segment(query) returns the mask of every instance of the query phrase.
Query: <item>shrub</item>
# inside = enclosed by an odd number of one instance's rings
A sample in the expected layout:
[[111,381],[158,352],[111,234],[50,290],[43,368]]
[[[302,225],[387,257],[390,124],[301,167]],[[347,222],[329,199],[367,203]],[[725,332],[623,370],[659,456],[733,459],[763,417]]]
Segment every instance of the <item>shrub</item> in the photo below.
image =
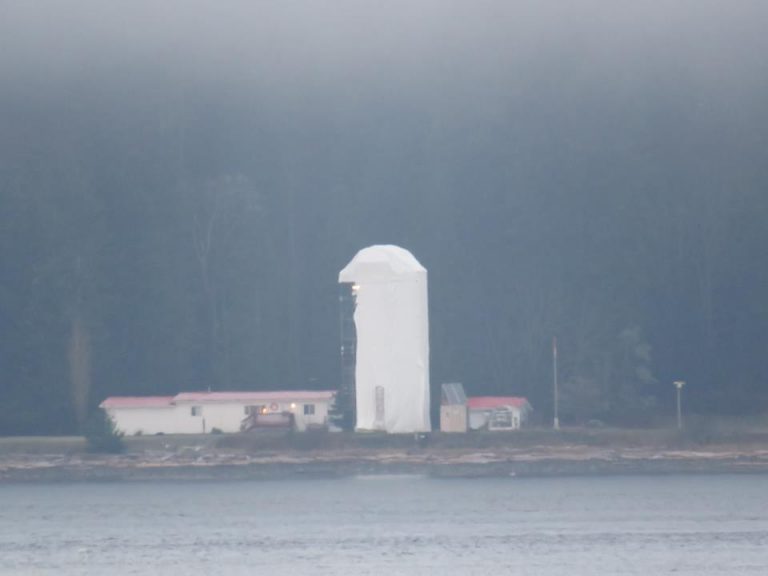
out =
[[329,421],[336,427],[344,431],[353,431],[355,427],[355,422],[356,418],[355,411],[355,401],[354,396],[350,390],[345,387],[341,387],[335,395],[334,399],[329,411]]
[[123,433],[117,430],[113,421],[103,409],[98,409],[89,419],[85,426],[85,436],[89,452],[100,453],[120,453],[124,452],[125,448],[123,441]]

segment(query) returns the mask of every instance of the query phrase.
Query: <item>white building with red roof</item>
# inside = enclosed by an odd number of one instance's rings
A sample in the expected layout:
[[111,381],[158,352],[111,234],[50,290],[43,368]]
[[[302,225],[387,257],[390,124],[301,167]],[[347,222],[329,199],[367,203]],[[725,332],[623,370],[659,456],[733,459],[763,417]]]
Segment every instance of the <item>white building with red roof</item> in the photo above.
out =
[[506,396],[471,397],[467,399],[467,406],[469,417],[469,429],[474,430],[480,430],[484,429],[493,431],[508,430],[517,430],[523,425],[532,409],[526,398]]
[[261,427],[290,426],[301,432],[314,427],[327,427],[329,409],[335,395],[334,391],[302,391],[241,392],[234,391],[220,392],[185,392],[173,396],[109,397],[100,405],[115,423],[117,429],[127,435],[148,434],[193,434],[208,433],[214,430],[228,433]]

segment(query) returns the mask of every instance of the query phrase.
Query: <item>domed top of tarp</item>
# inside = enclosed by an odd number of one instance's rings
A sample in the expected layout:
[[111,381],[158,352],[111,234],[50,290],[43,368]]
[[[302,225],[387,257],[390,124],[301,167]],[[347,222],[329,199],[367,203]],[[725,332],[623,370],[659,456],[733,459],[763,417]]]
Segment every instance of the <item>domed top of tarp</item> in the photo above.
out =
[[375,245],[360,250],[355,256],[339,274],[339,282],[354,282],[358,283],[388,281],[413,275],[424,275],[427,271],[409,251],[394,245]]

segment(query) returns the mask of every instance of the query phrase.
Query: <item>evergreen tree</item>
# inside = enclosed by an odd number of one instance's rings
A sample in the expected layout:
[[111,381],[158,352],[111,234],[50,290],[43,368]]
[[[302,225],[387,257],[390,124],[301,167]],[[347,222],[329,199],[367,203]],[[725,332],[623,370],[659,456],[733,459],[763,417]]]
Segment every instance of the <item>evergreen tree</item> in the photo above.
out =
[[354,395],[345,387],[341,387],[335,396],[333,404],[329,411],[329,418],[332,424],[344,431],[353,431],[356,423],[354,400]]
[[90,419],[86,422],[85,429],[85,435],[89,451],[96,453],[122,453],[126,449],[123,440],[123,433],[117,430],[114,422],[102,408],[93,413]]

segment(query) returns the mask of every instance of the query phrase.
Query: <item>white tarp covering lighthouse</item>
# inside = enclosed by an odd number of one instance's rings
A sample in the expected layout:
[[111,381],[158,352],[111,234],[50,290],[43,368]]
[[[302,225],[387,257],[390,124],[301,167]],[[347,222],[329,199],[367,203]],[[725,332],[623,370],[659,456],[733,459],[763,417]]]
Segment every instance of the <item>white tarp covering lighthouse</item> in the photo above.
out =
[[349,287],[355,297],[354,326],[356,333],[356,348],[354,374],[355,384],[356,430],[383,430],[390,433],[430,432],[428,296],[427,285],[427,271],[409,251],[393,245],[377,245],[360,250],[339,275],[339,282]]

